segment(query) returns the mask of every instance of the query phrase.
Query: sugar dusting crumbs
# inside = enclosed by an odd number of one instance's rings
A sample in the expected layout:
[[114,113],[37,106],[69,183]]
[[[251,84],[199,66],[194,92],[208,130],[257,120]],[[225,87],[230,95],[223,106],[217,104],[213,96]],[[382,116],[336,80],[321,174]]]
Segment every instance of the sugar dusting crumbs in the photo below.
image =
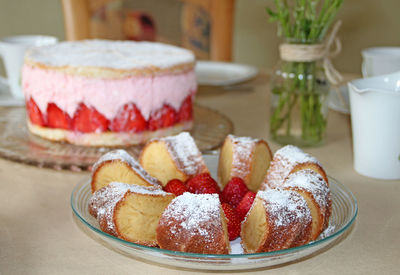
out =
[[121,69],[129,69],[154,67],[165,68],[185,63],[194,62],[195,58],[191,51],[173,46],[159,43],[149,42],[119,41],[101,40],[88,40],[69,42],[62,42],[55,45],[33,48],[28,51],[27,56],[34,61],[42,63],[51,66],[78,66],[103,67]]
[[244,250],[241,244],[241,239],[240,237],[232,241],[230,241],[230,244],[231,250],[230,254],[244,254]]
[[260,140],[249,137],[240,137],[232,135],[228,135],[228,137],[234,145],[234,150],[232,162],[232,169],[234,174],[241,175],[247,175],[250,170],[247,164],[248,160],[251,156],[255,145]]
[[306,170],[301,170],[289,175],[282,187],[296,188],[311,193],[313,197],[319,206],[323,208],[326,208],[329,200],[330,192],[329,188],[327,184],[323,178],[316,172],[310,169],[304,169]]
[[335,232],[336,228],[337,227],[333,224],[329,224],[329,226],[320,234],[319,239],[323,239],[330,236]]
[[177,197],[172,201],[164,212],[163,216],[167,222],[174,221],[174,222],[170,224],[170,231],[173,235],[178,234],[198,234],[206,238],[212,239],[215,228],[221,227],[220,204],[217,194],[192,194],[187,192],[182,195]]
[[180,134],[159,139],[166,142],[169,150],[172,155],[179,166],[186,174],[190,175],[194,175],[200,172],[199,170],[204,167],[205,164],[200,151],[191,135],[187,132],[182,132]]
[[270,189],[266,191],[258,191],[257,196],[261,198],[269,214],[269,216],[274,218],[275,225],[281,227],[287,226],[294,222],[306,223],[311,220],[311,214],[306,202],[304,198],[295,191],[278,189]]
[[120,149],[116,150],[114,150],[107,153],[102,156],[93,166],[92,173],[96,171],[100,164],[107,161],[120,160],[125,162],[137,173],[145,180],[146,180],[151,184],[155,186],[160,186],[160,185],[159,181],[148,174],[141,166],[135,158],[134,158],[124,150]]

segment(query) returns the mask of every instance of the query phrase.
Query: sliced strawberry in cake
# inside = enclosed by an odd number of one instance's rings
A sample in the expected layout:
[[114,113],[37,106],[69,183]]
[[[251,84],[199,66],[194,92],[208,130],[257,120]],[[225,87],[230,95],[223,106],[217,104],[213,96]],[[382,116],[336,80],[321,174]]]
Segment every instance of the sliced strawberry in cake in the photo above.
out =
[[171,107],[165,104],[162,108],[151,114],[150,118],[149,119],[149,130],[157,130],[157,129],[169,127],[175,124],[177,120],[177,114],[175,110]]
[[47,121],[48,127],[53,128],[67,129],[67,130],[71,128],[71,119],[68,114],[61,110],[57,105],[53,103],[49,103],[47,107]]
[[36,103],[31,97],[27,103],[26,102],[26,107],[30,121],[33,124],[41,126],[45,126],[45,120],[43,115]]
[[189,95],[183,102],[179,110],[178,115],[178,120],[181,121],[187,121],[192,120],[193,115],[192,102],[192,97]]
[[110,126],[110,130],[117,132],[140,132],[147,129],[147,122],[144,118],[139,109],[138,109],[134,103],[130,103],[123,106],[118,112],[115,118],[111,121]]
[[109,122],[106,118],[93,107],[87,107],[85,104],[81,103],[77,109],[74,116],[72,123],[72,128],[73,130],[85,133],[96,132],[103,132],[107,130]]

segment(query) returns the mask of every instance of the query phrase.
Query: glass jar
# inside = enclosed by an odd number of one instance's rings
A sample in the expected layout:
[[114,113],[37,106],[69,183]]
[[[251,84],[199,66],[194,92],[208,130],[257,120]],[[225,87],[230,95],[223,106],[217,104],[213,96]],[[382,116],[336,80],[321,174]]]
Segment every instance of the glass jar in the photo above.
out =
[[308,62],[296,62],[280,61],[271,80],[271,106],[270,129],[271,138],[275,141],[281,144],[291,144],[302,147],[321,145],[324,141],[327,122],[328,106],[328,98],[330,86],[326,78],[322,60]]

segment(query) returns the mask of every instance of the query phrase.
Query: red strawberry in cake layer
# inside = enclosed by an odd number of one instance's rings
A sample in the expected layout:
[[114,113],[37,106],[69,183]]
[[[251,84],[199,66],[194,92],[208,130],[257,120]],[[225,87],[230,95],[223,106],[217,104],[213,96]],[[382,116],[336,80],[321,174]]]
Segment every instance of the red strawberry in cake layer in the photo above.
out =
[[250,191],[248,192],[247,192],[243,198],[237,206],[236,209],[237,214],[241,222],[242,221],[243,221],[245,217],[252,205],[257,194],[251,191]]
[[29,118],[31,123],[37,125],[41,126],[45,126],[45,120],[43,115],[37,105],[35,101],[31,98],[30,99],[26,104],[26,107]]
[[221,194],[221,200],[222,202],[229,203],[232,207],[236,207],[242,199],[247,192],[249,191],[246,185],[242,179],[237,177],[233,177],[227,184],[224,188]]
[[201,173],[190,179],[186,184],[186,186],[189,192],[196,194],[210,194],[215,193],[219,194],[220,192],[219,188],[216,182],[211,176],[209,173]]
[[163,187],[164,191],[175,194],[177,196],[179,196],[188,191],[186,186],[185,185],[181,180],[177,179],[172,179]]
[[175,124],[177,120],[177,114],[175,110],[171,107],[165,104],[162,108],[151,114],[151,115],[149,119],[149,130],[153,131],[161,128],[165,128],[171,126]]
[[117,132],[140,132],[147,129],[147,122],[142,115],[139,109],[138,109],[134,103],[130,103],[123,106],[118,112],[115,118],[111,121],[110,126],[110,130]]
[[51,128],[52,128],[66,129],[67,130],[71,128],[71,119],[68,114],[61,110],[57,105],[53,103],[49,103],[47,107],[47,126]]
[[191,120],[193,116],[192,103],[192,97],[189,95],[183,102],[178,112],[178,120],[182,122]]
[[226,203],[222,203],[221,205],[227,220],[227,227],[229,238],[230,241],[234,240],[239,237],[241,229],[241,223],[235,211],[230,205]]
[[81,103],[78,107],[75,113],[72,123],[72,128],[73,130],[85,133],[96,132],[103,132],[107,130],[109,122],[106,118],[93,107],[88,108],[85,104]]

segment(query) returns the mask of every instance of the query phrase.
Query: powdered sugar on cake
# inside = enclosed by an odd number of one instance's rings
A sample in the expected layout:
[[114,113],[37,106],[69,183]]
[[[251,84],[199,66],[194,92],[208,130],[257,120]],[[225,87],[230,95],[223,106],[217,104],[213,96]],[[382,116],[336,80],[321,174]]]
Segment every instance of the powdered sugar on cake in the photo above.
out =
[[174,199],[164,212],[163,215],[167,223],[171,223],[170,232],[173,235],[182,233],[180,231],[190,234],[196,235],[198,234],[204,237],[206,241],[211,242],[213,239],[213,233],[215,232],[215,228],[221,227],[220,204],[217,194],[198,194],[184,193],[184,194]]
[[292,170],[297,164],[310,162],[320,165],[319,161],[314,157],[304,152],[299,148],[295,146],[291,145],[287,145],[280,149],[275,153],[268,172],[266,176],[264,188],[267,184],[270,188],[274,188],[280,186]]
[[96,171],[97,168],[103,163],[108,161],[119,160],[128,163],[129,166],[145,180],[149,182],[151,184],[158,188],[161,188],[160,182],[155,178],[149,175],[141,166],[136,159],[135,159],[124,150],[118,149],[120,150],[114,150],[107,153],[102,156],[93,166],[92,171]]
[[290,175],[282,186],[283,188],[288,187],[303,190],[312,194],[313,197],[321,209],[327,209],[330,199],[330,191],[327,184],[323,178],[319,174],[314,171],[309,169],[304,169],[306,170],[301,170]]
[[274,222],[275,226],[284,227],[288,226],[295,222],[306,223],[311,221],[311,214],[306,202],[304,198],[296,192],[289,190],[274,189],[270,189],[266,191],[258,191],[257,196],[261,198],[267,210],[270,220]]
[[84,66],[85,67],[98,67],[118,69],[132,69],[155,68],[167,68],[181,64],[194,62],[195,58],[191,51],[173,46],[159,43],[149,42],[118,41],[104,40],[85,40],[77,42],[62,42],[55,45],[33,48],[27,53],[26,58],[31,60],[48,66],[61,67],[65,66],[76,67]]
[[191,135],[187,132],[183,132],[175,136],[171,136],[160,139],[166,142],[168,150],[174,159],[177,163],[179,168],[186,174],[191,175],[195,175],[199,173],[204,168],[205,164],[201,153],[196,145],[194,140]]
[[246,175],[251,172],[247,164],[250,157],[254,149],[254,145],[260,140],[248,137],[239,137],[232,135],[227,135],[234,145],[234,149],[232,163],[232,175]]
[[92,213],[94,213],[99,223],[105,223],[108,225],[104,228],[108,228],[110,234],[116,235],[114,220],[113,221],[114,210],[117,203],[119,201],[125,196],[127,192],[137,193],[139,194],[160,195],[164,196],[170,194],[160,189],[153,187],[146,187],[142,186],[134,185],[118,182],[111,182],[110,184],[96,191],[90,199],[89,204]]

